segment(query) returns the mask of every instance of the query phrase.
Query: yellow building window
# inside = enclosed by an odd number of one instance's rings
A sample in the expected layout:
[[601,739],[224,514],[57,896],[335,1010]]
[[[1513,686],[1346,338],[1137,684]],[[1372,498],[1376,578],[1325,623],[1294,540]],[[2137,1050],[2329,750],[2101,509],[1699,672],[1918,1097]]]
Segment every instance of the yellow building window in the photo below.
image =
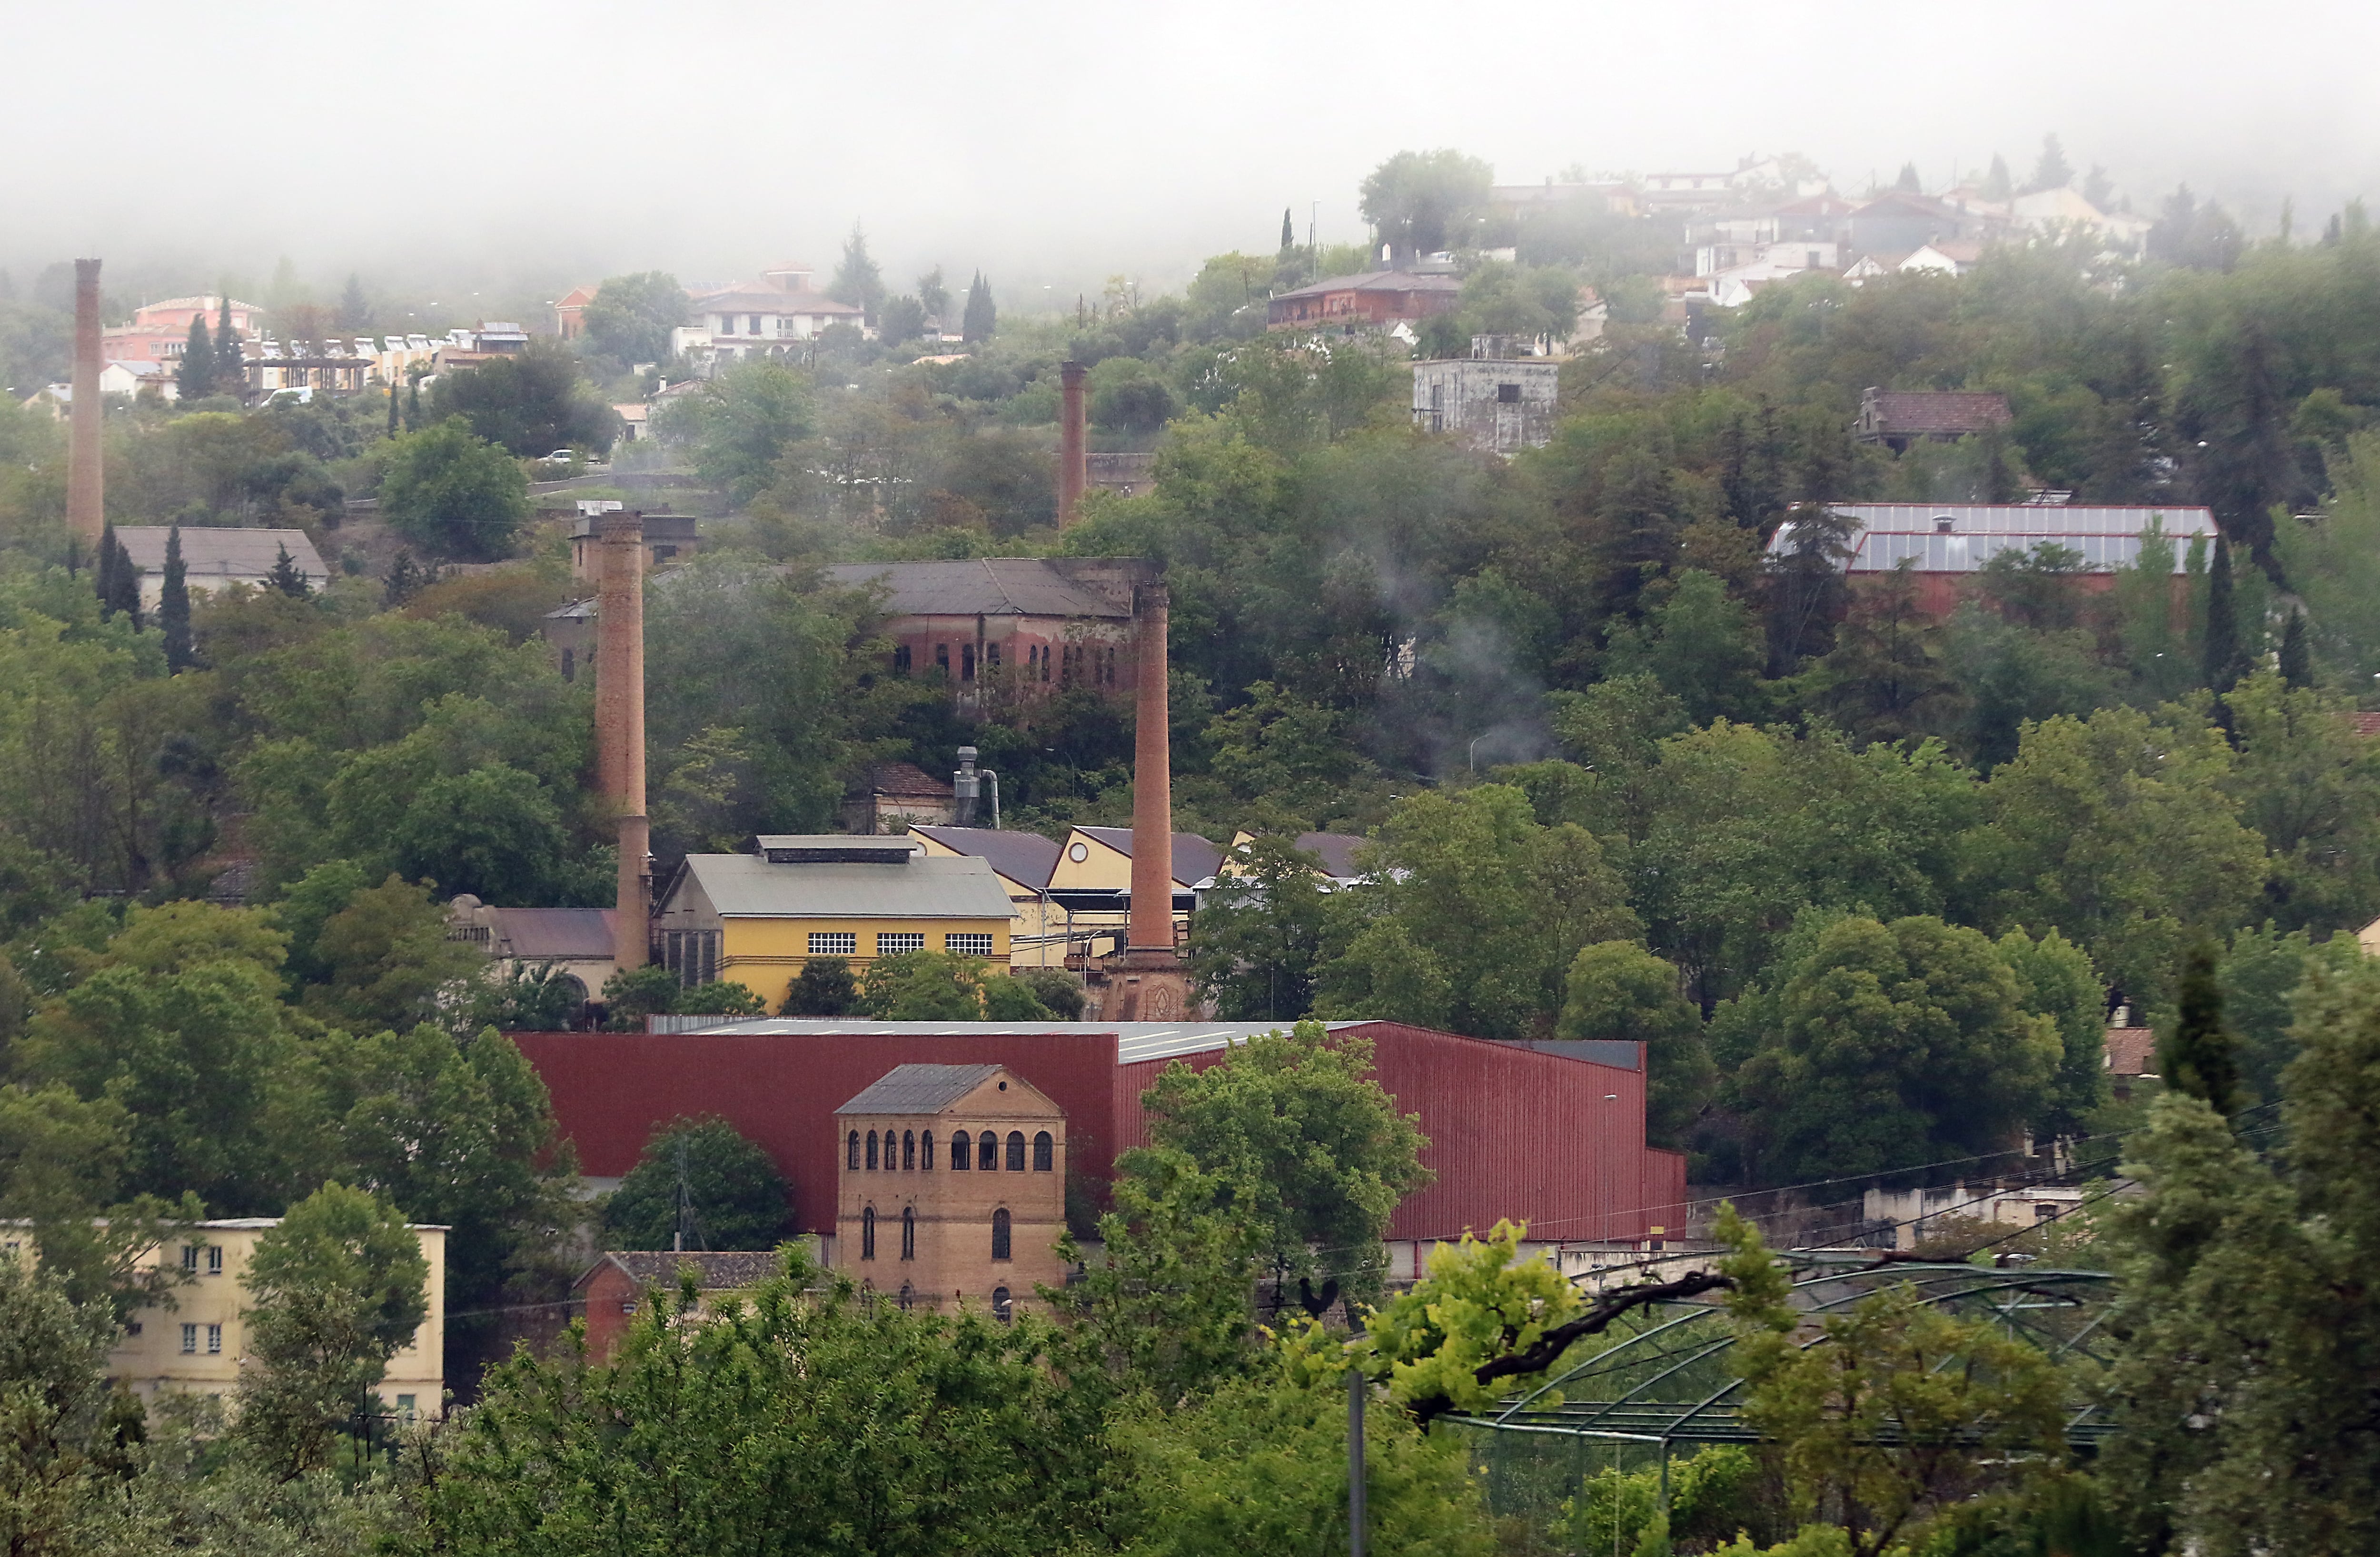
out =
[[856,953],[857,937],[855,933],[810,932],[808,937],[808,955],[813,956],[851,956]]
[[889,957],[922,951],[925,947],[925,936],[923,933],[908,932],[879,932],[876,936],[876,952],[879,957]]
[[945,950],[951,954],[987,958],[993,954],[994,936],[987,933],[953,933],[944,935]]

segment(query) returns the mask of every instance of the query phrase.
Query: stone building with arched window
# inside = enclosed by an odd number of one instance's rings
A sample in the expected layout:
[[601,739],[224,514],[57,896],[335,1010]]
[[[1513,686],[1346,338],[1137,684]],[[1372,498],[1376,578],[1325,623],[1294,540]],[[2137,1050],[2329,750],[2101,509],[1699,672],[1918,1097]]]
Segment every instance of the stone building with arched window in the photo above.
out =
[[909,1308],[953,1309],[965,1305],[1004,1320],[1033,1305],[1038,1285],[1061,1285],[1066,1273],[1054,1249],[1065,1224],[1065,1111],[1002,1065],[903,1064],[893,1068],[835,1112],[840,1139],[833,1263],[864,1285]]

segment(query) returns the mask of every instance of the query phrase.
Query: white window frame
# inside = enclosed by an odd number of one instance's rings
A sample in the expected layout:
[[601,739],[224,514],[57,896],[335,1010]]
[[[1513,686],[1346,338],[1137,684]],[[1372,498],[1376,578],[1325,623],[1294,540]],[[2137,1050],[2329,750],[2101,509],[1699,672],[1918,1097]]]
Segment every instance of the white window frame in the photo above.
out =
[[947,953],[984,958],[994,956],[995,938],[991,934],[976,932],[949,932],[944,935],[944,948]]
[[808,938],[808,955],[813,957],[829,956],[847,957],[856,955],[857,936],[856,933],[844,932],[810,932]]
[[922,951],[925,949],[925,935],[919,932],[877,932],[876,936],[876,955],[880,958]]
[[223,1350],[223,1325],[219,1323],[210,1323],[206,1326],[207,1334],[207,1355],[220,1355]]
[[186,1322],[181,1324],[180,1351],[181,1355],[196,1355],[198,1348],[198,1325],[194,1322]]

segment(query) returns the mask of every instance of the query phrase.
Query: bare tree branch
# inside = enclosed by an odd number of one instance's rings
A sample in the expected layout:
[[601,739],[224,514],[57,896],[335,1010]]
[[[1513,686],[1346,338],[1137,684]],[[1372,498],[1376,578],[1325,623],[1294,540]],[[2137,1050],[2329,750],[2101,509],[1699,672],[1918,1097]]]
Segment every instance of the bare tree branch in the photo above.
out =
[[[1654,1303],[1681,1300],[1735,1285],[1730,1278],[1716,1272],[1694,1271],[1670,1282],[1634,1285],[1606,1293],[1583,1314],[1544,1333],[1528,1347],[1496,1358],[1475,1370],[1475,1380],[1483,1386],[1502,1379],[1536,1373],[1550,1368],[1576,1340],[1600,1333],[1623,1315]],[[1433,1419],[1456,1408],[1450,1397],[1439,1395],[1410,1403],[1408,1408],[1418,1425],[1426,1428]]]

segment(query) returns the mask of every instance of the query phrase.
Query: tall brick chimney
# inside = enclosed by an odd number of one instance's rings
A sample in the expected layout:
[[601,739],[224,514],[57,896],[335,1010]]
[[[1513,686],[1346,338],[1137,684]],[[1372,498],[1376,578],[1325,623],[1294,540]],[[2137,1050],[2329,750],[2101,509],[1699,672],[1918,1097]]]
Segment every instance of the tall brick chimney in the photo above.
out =
[[1136,666],[1135,800],[1128,949],[1172,951],[1175,947],[1172,899],[1168,643],[1169,590],[1164,584],[1144,584],[1135,588]]
[[76,260],[76,306],[67,502],[69,530],[84,560],[95,561],[104,525],[101,374],[103,369],[100,284],[101,260]]
[[1062,393],[1058,515],[1059,528],[1063,529],[1075,524],[1080,516],[1080,505],[1087,485],[1087,428],[1086,397],[1087,368],[1081,362],[1070,360],[1061,365]]
[[598,788],[616,815],[619,851],[613,956],[616,968],[623,971],[645,965],[649,952],[647,860],[650,837],[646,807],[645,712],[642,592],[644,546],[641,513],[613,511],[600,516],[601,559],[598,624],[596,736]]

